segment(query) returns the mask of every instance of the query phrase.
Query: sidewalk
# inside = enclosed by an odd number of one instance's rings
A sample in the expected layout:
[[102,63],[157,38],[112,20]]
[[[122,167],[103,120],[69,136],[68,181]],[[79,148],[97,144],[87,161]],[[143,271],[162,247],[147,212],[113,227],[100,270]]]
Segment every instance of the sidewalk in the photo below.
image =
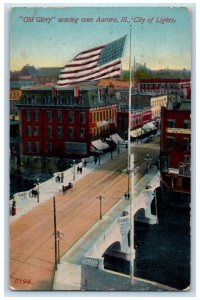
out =
[[[64,183],[58,183],[55,179],[58,174],[61,174],[61,172],[54,173],[54,177],[44,182],[39,185],[39,204],[37,197],[30,197],[31,190],[14,194],[17,195],[15,199],[16,201],[16,216],[10,216],[10,223],[14,222],[29,212],[34,208],[46,202],[58,193],[62,193],[62,185],[66,185],[70,182],[74,184],[86,175],[93,171],[94,169],[98,168],[99,164],[99,159],[95,165],[94,160],[92,157],[86,159],[86,161],[91,159],[91,161],[87,163],[87,166],[83,168],[82,174],[77,174],[77,166],[82,164],[81,162],[75,166],[75,181],[73,181],[74,174],[73,176],[74,171],[73,167],[64,171]],[[101,165],[110,160],[111,160],[111,152],[108,152],[101,155],[100,160]],[[147,138],[146,138],[141,141],[136,141],[131,143],[131,147],[137,146],[138,147],[143,147]],[[113,159],[118,156],[118,149],[112,152]],[[127,151],[127,149],[124,145],[120,147],[120,153]]]
[[[37,197],[31,197],[31,190],[15,194],[16,206],[16,216],[10,216],[10,223],[14,222],[26,214],[39,205],[43,204],[49,200],[58,193],[62,193],[62,185],[68,185],[69,181],[74,185],[82,178],[91,172],[99,167],[99,159],[95,165],[94,159],[91,157],[84,160],[88,161],[87,166],[82,168],[82,174],[77,173],[77,169],[78,165],[82,167],[82,163],[75,165],[75,181],[73,181],[74,175],[74,167],[72,167],[63,172],[64,173],[64,178],[63,182],[58,183],[55,179],[58,174],[60,175],[62,172],[58,172],[54,174],[53,178],[50,179],[44,182],[39,185],[39,203]],[[104,164],[111,159],[111,154],[112,153],[108,152],[101,155],[100,160],[100,165]],[[118,149],[112,152],[113,159],[115,159],[118,155]],[[127,151],[125,146],[120,148],[120,153]]]

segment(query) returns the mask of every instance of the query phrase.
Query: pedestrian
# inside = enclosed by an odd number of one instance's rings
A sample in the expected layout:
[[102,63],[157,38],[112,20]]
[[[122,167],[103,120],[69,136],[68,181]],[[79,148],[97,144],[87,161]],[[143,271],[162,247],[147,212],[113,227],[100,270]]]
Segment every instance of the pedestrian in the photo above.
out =
[[16,202],[14,199],[12,202],[12,216],[16,215]]
[[82,167],[80,167],[79,170],[80,170],[80,174],[82,174]]
[[126,193],[124,195],[126,201],[127,197],[127,194]]
[[65,187],[66,186],[62,185],[63,196],[65,193]]
[[61,176],[61,183],[63,183],[64,177],[64,173],[62,171]]
[[58,174],[57,179],[57,180],[60,184],[60,176]]
[[94,160],[96,166],[97,161],[97,157],[95,155]]
[[86,167],[87,165],[87,163],[85,159],[83,162],[83,166]]
[[77,173],[79,173],[80,169],[78,165],[77,169]]

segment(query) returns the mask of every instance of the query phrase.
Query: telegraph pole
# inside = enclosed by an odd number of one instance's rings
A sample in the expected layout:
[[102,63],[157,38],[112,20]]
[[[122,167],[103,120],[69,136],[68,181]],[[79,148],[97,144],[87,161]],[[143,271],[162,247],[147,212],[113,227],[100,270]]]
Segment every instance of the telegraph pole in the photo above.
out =
[[131,59],[131,50],[132,52],[131,43],[131,24],[130,26],[130,44],[129,65],[129,100],[128,129],[128,179],[128,189],[130,189],[130,239],[130,276],[131,284],[135,283],[134,282],[134,223],[133,202],[133,190],[134,186],[133,182],[134,174],[132,171],[134,159],[132,154],[131,156],[131,141],[130,137],[131,125],[131,94],[132,88]]
[[55,197],[54,195],[53,200],[54,216],[54,233],[55,249],[55,272],[57,269],[57,230],[56,215],[56,208]]

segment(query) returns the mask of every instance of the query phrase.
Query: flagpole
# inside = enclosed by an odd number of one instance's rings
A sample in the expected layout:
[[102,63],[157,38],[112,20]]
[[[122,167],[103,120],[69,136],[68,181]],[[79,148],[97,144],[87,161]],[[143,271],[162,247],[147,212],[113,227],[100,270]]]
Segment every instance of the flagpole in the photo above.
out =
[[131,285],[134,284],[134,218],[133,205],[133,201],[134,177],[134,165],[133,167],[134,160],[134,156],[131,152],[131,141],[130,137],[131,125],[131,99],[132,83],[131,62],[131,53],[132,49],[131,44],[131,24],[130,27],[130,44],[129,65],[129,111],[128,118],[129,116],[128,129],[128,186],[130,197],[130,281]]

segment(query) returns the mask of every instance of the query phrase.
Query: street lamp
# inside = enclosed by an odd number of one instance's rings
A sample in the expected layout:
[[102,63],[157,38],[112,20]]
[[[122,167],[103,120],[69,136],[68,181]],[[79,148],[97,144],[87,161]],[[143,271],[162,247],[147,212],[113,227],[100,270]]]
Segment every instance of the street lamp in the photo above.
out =
[[149,172],[149,162],[153,159],[151,159],[149,154],[147,154],[145,159],[147,164],[147,175]]
[[37,187],[37,191],[36,189],[37,193],[37,201],[39,204],[39,178],[37,178],[37,183],[36,181],[35,186]]
[[75,166],[75,160],[73,160],[73,164],[71,165],[73,168],[73,181],[75,181],[75,168],[76,164]]
[[57,247],[58,261],[58,265],[60,262],[60,242],[61,236],[63,236],[65,235],[61,232],[60,231],[58,228],[57,233]]
[[118,139],[117,144],[118,148],[117,146],[118,151],[118,155],[120,153],[120,149],[119,145],[120,143]]
[[100,157],[102,152],[100,150],[99,152],[98,158],[99,162],[99,166],[100,164]]
[[105,199],[102,195],[101,193],[99,196],[100,197],[95,198],[98,199],[99,199],[100,203],[100,220],[102,220],[102,200]]
[[156,224],[158,224],[158,216],[157,203],[157,192],[156,188],[154,192],[155,198],[155,206],[156,220]]

